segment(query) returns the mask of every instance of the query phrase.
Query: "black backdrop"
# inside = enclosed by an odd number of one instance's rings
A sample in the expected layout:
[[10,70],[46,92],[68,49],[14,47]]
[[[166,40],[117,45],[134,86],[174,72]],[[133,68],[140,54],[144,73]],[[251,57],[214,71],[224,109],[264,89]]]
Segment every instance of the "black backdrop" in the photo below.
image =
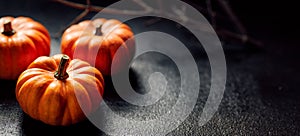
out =
[[[263,49],[255,50],[250,49],[246,46],[240,45],[231,46],[230,44],[223,45],[225,51],[228,71],[228,77],[224,97],[218,111],[210,121],[202,127],[198,126],[197,120],[201,112],[201,108],[205,102],[207,91],[210,77],[206,73],[210,72],[208,63],[206,58],[202,56],[197,58],[200,69],[198,74],[202,75],[202,84],[197,104],[191,115],[177,128],[169,135],[299,135],[300,95],[298,85],[300,84],[298,68],[300,68],[299,59],[300,58],[297,33],[299,29],[297,25],[297,9],[296,4],[289,2],[285,2],[250,0],[230,0],[229,3],[241,21],[246,27],[249,34],[264,43]],[[59,135],[106,135],[87,121],[68,127],[57,127],[49,126],[34,120],[29,117],[22,112],[17,103],[14,96],[14,91],[15,81],[10,81],[0,80],[0,135]],[[23,1],[11,0],[9,1],[0,1],[0,16],[4,16],[8,15],[17,16],[21,15],[30,16],[44,24],[50,31],[52,38],[52,47],[51,54],[59,53],[59,45],[60,39],[54,37],[54,34],[70,22],[70,21],[82,11],[48,1],[33,1],[27,0]],[[148,64],[146,69],[141,69],[137,67],[132,68],[136,71],[133,77],[140,79],[144,78],[143,74],[154,70],[158,67],[163,69],[162,73],[172,70],[176,71],[168,60],[159,55],[152,54],[136,60],[136,64],[147,62]],[[106,101],[121,115],[126,113],[122,112],[123,108],[126,104],[112,93],[106,96]],[[149,28],[137,25],[133,30],[150,29],[160,28],[166,22],[161,22]],[[137,81],[133,78],[132,81],[139,87],[144,88],[143,81]],[[202,4],[200,1],[192,0],[187,2],[193,5]],[[112,2],[103,3],[98,0],[98,4],[106,5]],[[186,37],[183,37],[187,44],[191,44]],[[153,108],[154,112],[159,106]],[[176,88],[176,83],[171,87]],[[145,125],[145,129],[150,126]]]

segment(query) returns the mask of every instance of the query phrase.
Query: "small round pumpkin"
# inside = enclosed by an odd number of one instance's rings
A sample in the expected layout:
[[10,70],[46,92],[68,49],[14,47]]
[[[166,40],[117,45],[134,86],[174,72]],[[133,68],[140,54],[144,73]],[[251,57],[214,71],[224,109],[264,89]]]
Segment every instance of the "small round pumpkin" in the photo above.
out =
[[26,70],[19,76],[16,87],[16,97],[19,104],[23,111],[33,118],[41,121],[47,124],[62,126],[73,124],[85,119],[86,115],[91,113],[98,108],[102,99],[104,88],[104,81],[102,75],[99,70],[91,66],[86,62],[76,59],[70,61],[67,55],[58,54],[51,57],[42,56],[38,58],[30,64],[27,70]]
[[18,17],[16,18],[7,16],[9,17],[4,17],[0,18],[0,61],[0,78],[3,79],[13,80],[17,79],[20,73],[26,69],[28,65],[38,57],[46,55],[47,57],[50,53],[50,36],[46,28],[41,24],[35,21],[28,17]]
[[[134,55],[135,51],[135,46],[134,35],[129,26],[119,21],[114,19],[109,19],[100,18],[93,20],[86,20],[74,25],[70,26],[64,33],[61,40],[61,52],[68,55],[72,58],[78,58],[88,62],[93,66],[100,70],[104,75],[109,75],[114,74],[118,72],[124,68],[130,62]],[[112,61],[114,61],[114,67],[111,69]]]

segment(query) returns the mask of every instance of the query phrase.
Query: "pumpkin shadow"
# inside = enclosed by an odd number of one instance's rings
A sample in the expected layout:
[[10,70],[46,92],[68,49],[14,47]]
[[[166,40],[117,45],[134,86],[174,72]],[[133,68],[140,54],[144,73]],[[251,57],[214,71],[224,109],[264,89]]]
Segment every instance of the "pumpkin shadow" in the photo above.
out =
[[7,101],[15,101],[16,99],[15,95],[15,91],[16,81],[14,80],[4,80],[0,79],[0,87],[1,85],[0,94],[0,103]]
[[[104,100],[109,101],[123,101],[123,100],[119,95],[115,88],[114,87],[113,83],[112,78],[111,76],[106,76],[105,78],[104,76],[105,84],[105,89],[103,97]],[[138,80],[140,79],[138,73],[132,68],[130,68],[129,71],[129,80],[130,84],[134,91],[135,91],[142,94],[144,93],[141,88],[143,88],[139,85]]]
[[53,126],[42,123],[41,121],[35,120],[30,117],[24,113],[22,125],[22,132],[24,135],[35,136],[42,136],[40,135],[47,136],[51,136],[55,135],[56,136],[75,135],[99,135],[103,134],[103,132],[92,124],[92,123],[87,120],[85,120],[76,124],[68,126]]
[[[138,109],[139,106],[132,104],[121,98],[118,92],[121,91],[130,91],[127,89],[133,89],[132,91],[142,95],[149,93],[151,91],[151,87],[149,83],[149,78],[153,72],[158,72],[164,75],[166,79],[174,89],[179,88],[177,87],[180,83],[179,79],[180,75],[179,71],[175,63],[168,57],[162,54],[153,52],[148,53],[144,54],[134,60],[131,64],[128,72],[121,72],[121,74],[116,76],[116,78],[121,78],[116,80],[116,82],[120,81],[124,81],[126,83],[115,83],[118,84],[118,88],[115,88],[113,83],[112,77],[105,77],[105,88],[103,97],[104,101],[106,101],[108,105],[113,106],[119,106],[124,107],[124,105],[128,111],[132,108]],[[127,87],[126,80],[128,80],[124,78],[129,78],[129,83],[130,87]],[[177,98],[178,95],[176,91],[172,91]],[[143,99],[141,98],[137,98],[134,96],[132,96],[132,99]],[[155,81],[156,85],[160,85],[159,81]],[[125,93],[126,97],[131,97],[131,94],[126,95]],[[124,89],[120,90],[116,91],[116,89]],[[164,99],[168,99],[165,96]]]

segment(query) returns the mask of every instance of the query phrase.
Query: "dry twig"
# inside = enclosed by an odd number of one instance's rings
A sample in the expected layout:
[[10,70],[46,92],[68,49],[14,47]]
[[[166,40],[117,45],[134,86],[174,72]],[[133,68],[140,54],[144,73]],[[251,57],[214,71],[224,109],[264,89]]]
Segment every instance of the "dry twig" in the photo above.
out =
[[[159,9],[155,9],[147,4],[142,0],[131,0],[136,4],[144,10],[134,10],[118,9],[108,8],[97,6],[91,4],[90,0],[86,0],[86,4],[81,4],[66,0],[52,0],[54,1],[73,8],[85,10],[81,14],[76,17],[68,26],[78,22],[79,21],[90,12],[99,12],[101,11],[109,14],[126,15],[143,15],[148,13],[157,14],[163,14],[173,19],[178,21],[183,24],[189,24],[194,26],[199,29],[204,30],[206,26],[199,22],[189,17],[185,14],[185,7],[177,9],[172,9],[175,14],[171,14],[163,11],[164,10],[164,6],[160,0],[156,0],[158,5]],[[230,20],[236,27],[238,32],[234,32],[229,30],[223,29],[218,29],[216,23],[218,15],[212,8],[212,0],[206,0],[206,9],[199,5],[198,8],[202,11],[208,13],[210,19],[213,27],[215,28],[218,35],[223,38],[223,40],[231,42],[232,41],[237,41],[241,43],[248,43],[258,46],[256,47],[261,47],[262,43],[255,39],[248,36],[245,28],[234,13],[227,2],[224,0],[215,0],[225,12]],[[160,18],[155,20],[151,20],[145,23],[148,25],[160,21]],[[180,16],[180,18],[177,17]],[[221,17],[224,18],[226,17]]]

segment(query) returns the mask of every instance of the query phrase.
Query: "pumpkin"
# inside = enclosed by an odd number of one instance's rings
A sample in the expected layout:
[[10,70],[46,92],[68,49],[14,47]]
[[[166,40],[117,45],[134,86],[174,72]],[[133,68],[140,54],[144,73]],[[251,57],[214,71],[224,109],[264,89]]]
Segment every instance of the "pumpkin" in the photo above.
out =
[[39,120],[47,124],[59,126],[64,126],[77,123],[85,119],[87,115],[95,111],[101,102],[104,89],[104,81],[102,75],[99,70],[91,66],[87,63],[78,59],[70,60],[67,55],[58,54],[51,57],[42,56],[38,58],[29,65],[27,70],[26,70],[19,76],[16,87],[16,98],[24,112],[34,119]]
[[16,18],[7,16],[9,17],[4,17],[0,18],[0,61],[0,78],[3,79],[13,80],[17,79],[20,73],[26,69],[28,65],[38,57],[46,55],[47,57],[50,53],[50,36],[46,28],[41,24],[35,21],[28,17],[18,17]]
[[[86,20],[79,23],[71,26],[64,31],[61,41],[61,52],[68,55],[72,58],[78,58],[88,62],[99,70],[105,75],[110,75],[119,72],[126,67],[133,57],[135,52],[135,44],[133,32],[129,26],[119,21],[114,19],[108,19],[100,18],[93,20]],[[114,67],[112,67],[112,61],[114,61]]]

